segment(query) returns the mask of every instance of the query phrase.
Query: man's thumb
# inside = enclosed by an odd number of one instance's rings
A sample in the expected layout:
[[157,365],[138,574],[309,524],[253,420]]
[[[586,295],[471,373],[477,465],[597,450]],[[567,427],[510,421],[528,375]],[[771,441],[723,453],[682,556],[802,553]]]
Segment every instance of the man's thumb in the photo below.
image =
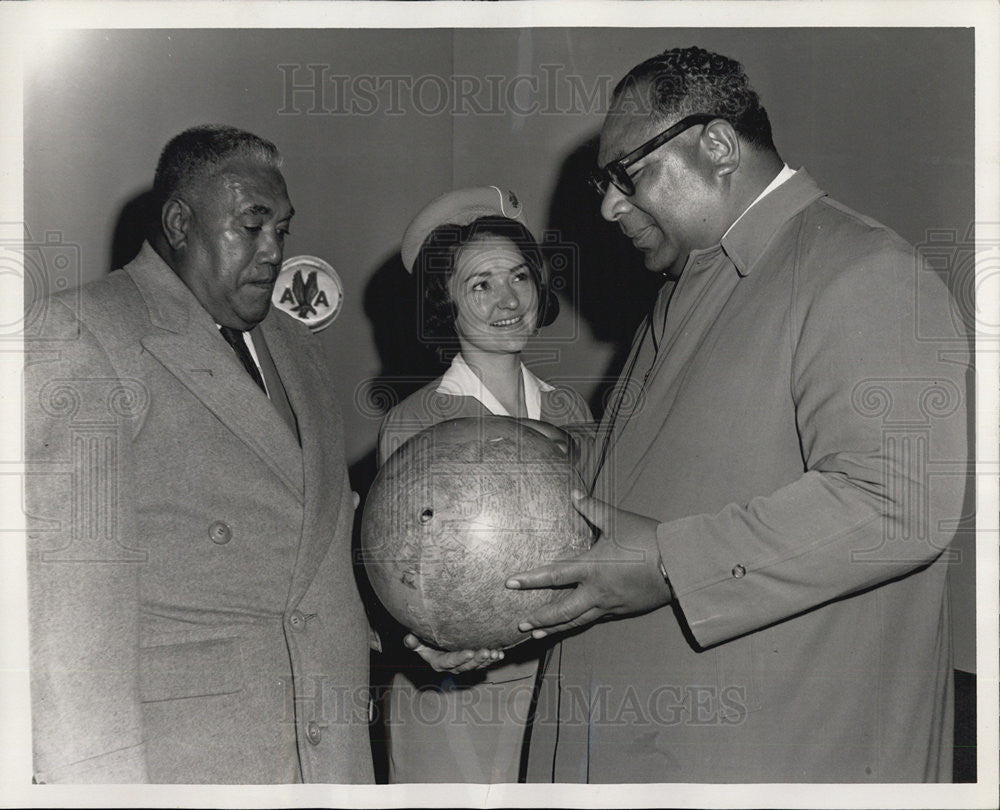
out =
[[605,504],[601,501],[586,494],[580,490],[574,489],[571,493],[571,497],[574,508],[589,522],[599,529],[604,529],[604,508]]

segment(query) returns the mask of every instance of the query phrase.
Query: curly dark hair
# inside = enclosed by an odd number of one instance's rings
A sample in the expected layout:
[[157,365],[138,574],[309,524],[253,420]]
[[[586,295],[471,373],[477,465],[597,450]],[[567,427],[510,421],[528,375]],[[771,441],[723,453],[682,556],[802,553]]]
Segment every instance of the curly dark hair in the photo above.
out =
[[540,247],[529,230],[518,221],[499,216],[488,216],[479,218],[464,226],[449,224],[438,226],[425,239],[414,262],[414,271],[422,304],[424,335],[434,340],[449,340],[456,337],[455,324],[457,313],[448,289],[448,282],[455,269],[457,257],[461,248],[480,238],[494,236],[507,238],[517,247],[527,266],[538,295],[539,306],[536,324],[540,327],[551,324],[558,313],[558,301],[545,284],[544,261]]
[[743,139],[758,149],[775,152],[770,122],[757,93],[751,88],[742,64],[730,58],[696,47],[669,49],[634,66],[615,87],[613,97],[626,103],[627,94],[635,96],[636,103],[651,106],[651,115],[665,119],[703,113],[726,119]]

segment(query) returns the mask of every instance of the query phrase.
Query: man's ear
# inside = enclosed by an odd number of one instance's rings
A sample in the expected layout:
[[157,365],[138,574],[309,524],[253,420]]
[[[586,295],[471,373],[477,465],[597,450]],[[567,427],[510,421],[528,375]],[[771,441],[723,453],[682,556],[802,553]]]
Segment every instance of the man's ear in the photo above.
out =
[[189,205],[179,198],[172,197],[164,205],[161,211],[161,227],[168,244],[172,250],[179,250],[186,244],[188,232],[192,219],[192,211]]
[[729,122],[722,119],[715,119],[706,126],[701,136],[701,146],[712,165],[714,174],[721,176],[731,174],[739,167],[741,155],[739,138],[734,128]]

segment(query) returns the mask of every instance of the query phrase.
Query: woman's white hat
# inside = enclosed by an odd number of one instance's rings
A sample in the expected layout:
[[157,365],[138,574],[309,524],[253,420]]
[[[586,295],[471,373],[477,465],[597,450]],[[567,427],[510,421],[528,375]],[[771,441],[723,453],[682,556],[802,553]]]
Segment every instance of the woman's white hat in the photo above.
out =
[[518,221],[525,225],[522,205],[514,192],[494,186],[459,189],[449,192],[437,198],[425,206],[410,223],[403,235],[400,253],[405,269],[411,274],[419,251],[428,235],[437,227],[447,224],[461,226],[466,225],[481,217],[498,216]]

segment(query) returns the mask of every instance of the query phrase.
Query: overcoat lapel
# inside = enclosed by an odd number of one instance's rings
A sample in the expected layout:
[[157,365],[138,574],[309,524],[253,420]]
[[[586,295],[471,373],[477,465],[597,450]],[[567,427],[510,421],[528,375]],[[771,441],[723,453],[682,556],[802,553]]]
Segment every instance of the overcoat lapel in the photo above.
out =
[[[617,500],[624,499],[643,471],[651,449],[657,446],[655,438],[664,427],[676,398],[690,369],[693,357],[703,348],[706,337],[722,312],[739,280],[738,274],[724,267],[723,273],[701,274],[690,266],[681,277],[666,313],[666,322],[659,348],[645,386],[645,404],[630,420],[617,438],[615,450],[617,462],[630,472],[617,486]],[[697,311],[698,319],[691,318]]]
[[335,407],[333,393],[335,387],[315,342],[293,333],[292,324],[286,322],[285,317],[274,312],[260,325],[299,426],[302,464],[305,479],[303,532],[289,593],[289,605],[297,604],[307,590],[335,535],[337,523],[345,518],[339,511],[344,508],[343,498],[346,470],[345,466],[331,464],[331,460],[343,458],[343,437],[340,411]]
[[135,261],[126,268],[142,294],[150,314],[152,330],[141,339],[142,346],[201,401],[212,413],[264,461],[297,497],[303,498],[302,457],[297,442],[269,400],[248,375],[237,357],[218,332],[211,317],[173,271],[146,245]]
[[[718,246],[691,254],[670,301],[660,347],[648,378],[645,402],[656,404],[634,415],[616,440],[617,461],[630,472],[617,486],[615,502],[623,501],[644,471],[653,448],[658,446],[657,435],[664,429],[674,403],[684,385],[693,360],[698,353],[709,351],[720,334],[716,327],[737,290],[741,279],[749,273],[766,248],[775,231],[774,210],[781,211],[782,222],[786,222],[824,193],[801,168],[798,173],[750,209]],[[713,268],[712,253],[724,250],[735,264]]]

